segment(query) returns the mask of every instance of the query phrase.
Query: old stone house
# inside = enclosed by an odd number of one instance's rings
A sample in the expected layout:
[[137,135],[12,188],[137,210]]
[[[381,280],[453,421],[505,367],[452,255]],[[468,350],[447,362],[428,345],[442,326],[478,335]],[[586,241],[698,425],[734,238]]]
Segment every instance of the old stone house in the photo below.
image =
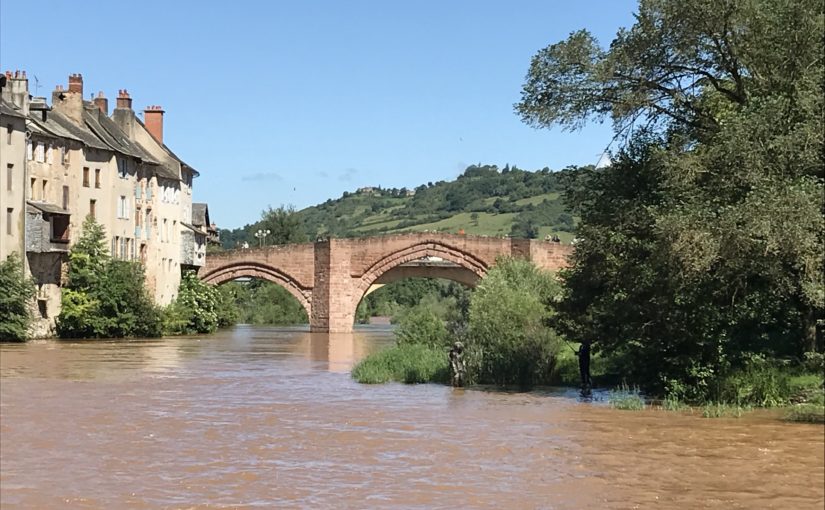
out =
[[36,336],[48,335],[60,310],[60,295],[70,248],[80,236],[84,219],[91,214],[104,228],[112,257],[140,261],[144,265],[149,289],[158,304],[165,305],[175,299],[183,268],[197,268],[205,263],[205,248],[201,257],[189,257],[190,246],[186,240],[192,221],[192,183],[198,172],[178,158],[163,142],[163,109],[149,106],[144,112],[145,123],[139,120],[132,109],[132,100],[126,90],[119,91],[114,111],[109,117],[107,98],[101,92],[90,101],[84,100],[83,79],[79,74],[69,76],[68,87],[56,86],[49,106],[44,98],[30,98],[26,73],[7,73],[0,101],[0,121],[4,135],[0,165],[7,172],[0,193],[0,209],[4,214],[0,236],[0,261],[13,252],[25,253],[25,265],[38,286]]

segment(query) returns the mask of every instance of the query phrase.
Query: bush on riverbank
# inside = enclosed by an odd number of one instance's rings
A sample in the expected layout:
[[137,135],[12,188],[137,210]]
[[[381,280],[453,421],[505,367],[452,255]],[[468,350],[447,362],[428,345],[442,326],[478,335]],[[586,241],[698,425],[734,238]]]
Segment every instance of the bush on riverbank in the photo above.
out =
[[0,309],[0,341],[22,341],[26,339],[31,317],[29,306],[35,292],[35,288],[33,282],[25,276],[23,269],[23,262],[17,253],[11,253],[4,261],[0,262]]
[[161,323],[160,310],[154,305],[145,288],[145,278],[143,268],[139,263],[111,259],[105,247],[105,234],[103,228],[90,216],[83,223],[83,234],[70,252],[69,261],[68,281],[62,292],[62,308],[56,322],[58,336],[62,338],[100,338],[137,336],[142,337],[156,337],[161,335]]
[[193,271],[187,271],[182,276],[177,298],[163,311],[163,333],[169,335],[214,333],[217,329],[234,324],[237,319],[237,311],[228,293],[217,287],[203,283]]
[[378,384],[393,381],[411,384],[433,382],[446,383],[449,379],[449,364],[445,350],[421,344],[409,344],[405,343],[393,346],[370,355],[355,366],[352,371],[352,377],[360,383],[371,384]]
[[467,375],[470,383],[477,383],[528,387],[539,384],[551,384],[557,357],[562,341],[552,329],[547,326],[548,320],[553,314],[552,304],[558,299],[561,288],[551,273],[542,270],[529,261],[515,258],[501,258],[490,270],[470,298],[468,327],[464,341],[467,352]]

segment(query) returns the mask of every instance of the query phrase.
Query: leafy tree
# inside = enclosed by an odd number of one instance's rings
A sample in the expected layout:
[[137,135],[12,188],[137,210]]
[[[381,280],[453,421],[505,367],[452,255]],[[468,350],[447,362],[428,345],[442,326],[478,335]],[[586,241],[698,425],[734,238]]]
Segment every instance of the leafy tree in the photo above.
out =
[[300,220],[297,216],[294,207],[290,206],[286,207],[280,206],[276,209],[269,208],[263,213],[261,222],[258,224],[260,229],[270,230],[270,234],[266,237],[266,242],[270,244],[282,244],[307,242],[308,238],[306,233]]
[[612,168],[583,172],[567,180],[566,202],[581,219],[573,268],[565,275],[566,292],[558,324],[572,336],[596,340],[596,347],[628,358],[627,371],[649,387],[663,389],[674,381],[690,383],[697,396],[708,396],[723,374],[742,366],[751,353],[795,357],[816,346],[816,322],[825,316],[825,291],[822,280],[823,222],[823,17],[822,4],[811,0],[689,1],[641,0],[634,27],[620,32],[605,51],[586,30],[573,33],[567,40],[545,48],[534,57],[516,110],[525,122],[538,127],[557,125],[573,130],[593,119],[612,117],[616,133],[626,141]]
[[35,294],[35,288],[33,282],[25,276],[23,269],[23,262],[17,253],[11,253],[4,261],[0,262],[0,309],[0,341],[24,341],[27,337],[27,332],[31,319],[29,305]]
[[144,272],[140,263],[110,259],[105,247],[105,231],[90,215],[84,222],[82,235],[69,254],[68,283],[62,290],[62,301],[61,312],[56,321],[58,336],[65,338],[90,338],[135,336],[148,337],[161,336],[161,315],[146,292]]

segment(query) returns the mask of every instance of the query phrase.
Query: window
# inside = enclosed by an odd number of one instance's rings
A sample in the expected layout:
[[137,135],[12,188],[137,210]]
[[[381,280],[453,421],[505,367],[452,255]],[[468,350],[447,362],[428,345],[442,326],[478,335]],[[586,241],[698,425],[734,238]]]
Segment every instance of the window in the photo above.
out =
[[126,239],[124,238],[120,238],[119,249],[119,255],[121,259],[125,259],[126,251]]
[[47,199],[47,194],[48,186],[47,188],[48,181],[44,178],[42,181],[42,189],[41,200],[46,201]]
[[7,190],[11,192],[13,185],[13,164],[7,164]]
[[172,240],[173,242],[177,240],[178,231],[177,230],[177,221],[175,220],[173,220],[172,227]]
[[12,227],[13,225],[13,221],[14,209],[12,208],[8,208],[7,210],[6,225],[7,235],[13,235],[13,231]]
[[111,254],[112,257],[116,257],[117,255],[118,240],[118,236],[114,236],[112,239]]
[[100,188],[101,186],[101,170],[99,169],[95,169],[95,188]]
[[89,203],[89,216],[96,219],[96,200],[92,199],[91,199]]
[[126,160],[123,158],[117,157],[119,158],[116,158],[118,169],[118,175],[122,178],[126,178],[127,176],[127,167]]
[[69,206],[69,187],[67,186],[63,186],[62,205],[64,210],[68,210]]
[[27,142],[27,160],[29,161],[33,160],[33,147],[31,142]]
[[41,142],[37,142],[37,144],[35,148],[35,161],[41,163],[45,162],[45,148],[43,143]]
[[53,149],[51,142],[46,148],[46,161],[49,165],[53,164],[53,153],[52,149]]
[[13,125],[11,124],[7,124],[6,128],[7,134],[6,139],[7,137],[7,144],[11,145],[12,143]]
[[35,178],[31,178],[30,180],[29,199],[34,200],[36,199],[36,189],[37,179]]
[[118,200],[117,207],[117,217],[121,219],[129,219],[129,204],[127,201],[126,196],[120,196]]
[[67,148],[65,146],[61,146],[60,149],[60,160],[62,165],[64,166],[68,166],[68,156],[69,152]]
[[89,168],[87,167],[83,167],[83,187],[89,187]]
[[52,215],[50,220],[51,224],[51,242],[69,243],[69,215]]

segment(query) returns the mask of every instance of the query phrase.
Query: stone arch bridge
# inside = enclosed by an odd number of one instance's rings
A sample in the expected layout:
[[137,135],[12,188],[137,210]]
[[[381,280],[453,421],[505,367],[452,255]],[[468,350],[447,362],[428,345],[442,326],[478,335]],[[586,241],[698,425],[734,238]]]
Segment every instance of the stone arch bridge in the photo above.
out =
[[209,255],[198,275],[205,283],[218,284],[244,277],[264,279],[283,286],[304,306],[310,319],[311,330],[322,332],[348,332],[352,330],[356,307],[367,294],[383,284],[409,277],[424,277],[443,278],[474,286],[483,277],[499,256],[513,256],[525,258],[548,270],[555,270],[567,266],[567,257],[572,251],[572,246],[536,240],[486,237],[433,233],[411,233],[374,237],[324,240],[318,242],[226,251]]

